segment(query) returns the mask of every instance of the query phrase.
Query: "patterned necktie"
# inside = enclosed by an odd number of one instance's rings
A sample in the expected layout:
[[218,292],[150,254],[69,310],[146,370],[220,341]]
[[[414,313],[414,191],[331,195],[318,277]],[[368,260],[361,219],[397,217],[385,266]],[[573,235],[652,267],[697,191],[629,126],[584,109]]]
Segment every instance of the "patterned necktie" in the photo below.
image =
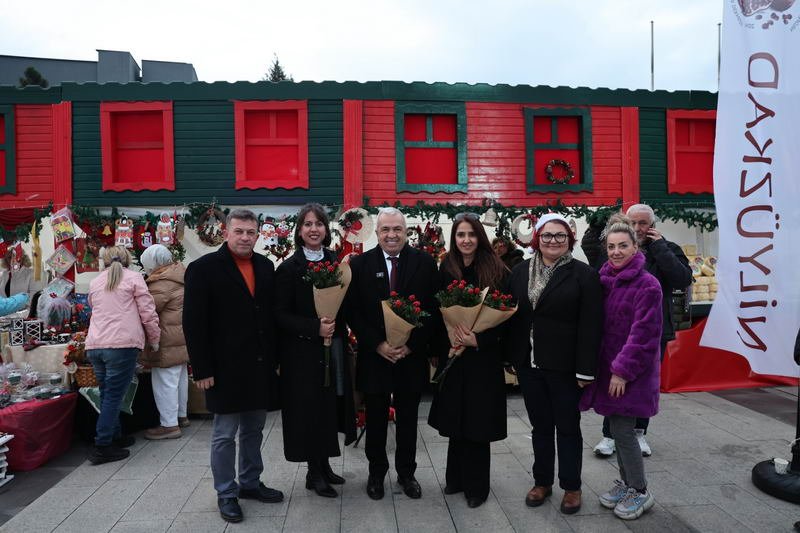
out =
[[398,280],[398,271],[399,257],[389,257],[389,262],[390,260],[392,266],[392,270],[390,274],[390,291],[394,291],[397,290]]

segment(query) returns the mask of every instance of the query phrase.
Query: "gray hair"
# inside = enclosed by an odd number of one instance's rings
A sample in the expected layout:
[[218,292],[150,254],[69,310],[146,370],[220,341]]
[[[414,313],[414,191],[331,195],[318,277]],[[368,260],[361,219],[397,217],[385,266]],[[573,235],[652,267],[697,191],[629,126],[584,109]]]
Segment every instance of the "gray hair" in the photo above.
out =
[[407,227],[405,217],[402,212],[398,209],[394,207],[383,207],[378,209],[378,213],[376,219],[376,226],[379,226],[380,222],[380,218],[383,216],[396,216],[398,215],[402,217],[403,223],[404,228]]
[[228,227],[233,219],[246,221],[250,221],[254,223],[258,226],[258,219],[254,212],[248,209],[234,209],[228,214],[225,222]]
[[651,223],[656,223],[657,219],[653,209],[648,204],[635,204],[629,207],[627,211],[626,210],[626,215],[629,216],[633,213],[641,212],[648,213]]
[[146,273],[149,274],[159,268],[170,264],[175,261],[171,252],[166,246],[159,244],[155,244],[145,249],[140,258],[140,262]]

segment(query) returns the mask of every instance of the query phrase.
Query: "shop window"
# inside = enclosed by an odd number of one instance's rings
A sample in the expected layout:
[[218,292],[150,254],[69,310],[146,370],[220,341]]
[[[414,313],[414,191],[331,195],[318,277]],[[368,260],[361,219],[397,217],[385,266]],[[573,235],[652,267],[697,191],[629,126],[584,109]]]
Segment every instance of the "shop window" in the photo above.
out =
[[0,194],[16,194],[16,189],[15,146],[14,119],[14,111],[13,106],[8,105],[6,106],[0,106]]
[[296,188],[309,189],[307,101],[234,101],[235,119],[236,189],[279,188],[291,189]]
[[101,137],[103,174],[102,187],[104,191],[175,190],[172,102],[103,102],[101,106]]
[[413,104],[397,103],[395,107],[396,161],[397,176],[396,187],[397,191],[418,192],[467,192],[466,120],[464,104]]
[[524,108],[526,151],[526,170],[527,192],[572,191],[592,191],[591,116],[590,110],[583,108],[555,109],[551,108]]
[[716,111],[678,110],[667,110],[668,187],[668,193],[713,193],[713,161],[716,120]]

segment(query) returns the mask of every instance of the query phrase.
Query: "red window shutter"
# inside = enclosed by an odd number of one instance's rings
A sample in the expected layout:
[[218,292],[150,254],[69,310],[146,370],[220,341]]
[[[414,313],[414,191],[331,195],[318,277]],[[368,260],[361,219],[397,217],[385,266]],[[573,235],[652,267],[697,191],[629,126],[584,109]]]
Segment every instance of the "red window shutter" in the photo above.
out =
[[175,190],[172,102],[102,102],[101,107],[101,138],[103,175],[102,180],[102,191]]
[[667,110],[668,186],[668,193],[692,193],[699,194],[706,193],[713,193],[713,162],[715,134],[716,111],[676,110]]
[[235,120],[236,172],[235,189],[280,188],[309,188],[307,101],[234,101]]

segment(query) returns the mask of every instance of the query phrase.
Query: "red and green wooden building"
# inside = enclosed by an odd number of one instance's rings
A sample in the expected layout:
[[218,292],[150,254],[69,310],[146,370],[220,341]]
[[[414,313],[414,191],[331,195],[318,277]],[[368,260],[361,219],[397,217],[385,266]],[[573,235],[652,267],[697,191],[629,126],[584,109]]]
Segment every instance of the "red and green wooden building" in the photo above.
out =
[[[222,205],[288,205],[314,201],[330,204],[361,205],[367,197],[370,204],[431,202],[478,203],[490,199],[506,205],[531,206],[559,200],[566,204],[608,205],[613,203],[711,201],[716,94],[702,91],[656,91],[466,84],[382,82],[193,83],[66,84],[48,89],[0,87],[0,210],[46,205],[121,206],[172,206],[213,200]],[[567,162],[573,175],[565,184],[547,180],[546,166],[554,160]]]

